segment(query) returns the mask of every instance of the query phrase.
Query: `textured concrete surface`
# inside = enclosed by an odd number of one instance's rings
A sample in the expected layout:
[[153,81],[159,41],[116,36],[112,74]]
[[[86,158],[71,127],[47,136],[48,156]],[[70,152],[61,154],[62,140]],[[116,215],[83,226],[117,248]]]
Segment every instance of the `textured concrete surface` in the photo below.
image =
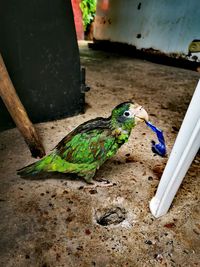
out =
[[[14,129],[0,133],[0,267],[6,267],[38,267],[58,267],[62,266],[71,267],[86,267],[95,266],[99,267],[138,266],[200,266],[200,214],[199,198],[200,156],[196,157],[177,195],[169,212],[166,216],[156,219],[150,214],[148,203],[153,196],[167,160],[153,155],[150,146],[150,142],[155,136],[145,125],[141,124],[133,130],[129,143],[123,146],[115,157],[107,162],[97,173],[97,178],[105,178],[117,184],[111,187],[104,188],[88,189],[83,181],[71,179],[62,174],[53,174],[47,177],[40,177],[36,180],[24,180],[16,175],[16,169],[33,162],[28,149],[18,131]],[[87,106],[85,114],[61,120],[37,125],[38,131],[42,137],[47,153],[55,146],[59,140],[75,127],[86,120],[99,116],[108,116],[112,108],[121,102],[132,99],[143,105],[148,111],[152,122],[164,130],[169,154],[175,139],[194,89],[199,78],[199,74],[192,71],[155,64],[141,60],[88,50],[86,44],[81,44],[81,57],[82,63],[87,69],[87,82],[91,89],[87,94]]]

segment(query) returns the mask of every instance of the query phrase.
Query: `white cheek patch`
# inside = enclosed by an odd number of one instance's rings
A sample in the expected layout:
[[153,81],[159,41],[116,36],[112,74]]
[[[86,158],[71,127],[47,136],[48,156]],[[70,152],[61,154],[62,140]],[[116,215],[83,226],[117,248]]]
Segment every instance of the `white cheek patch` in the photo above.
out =
[[134,118],[136,116],[136,112],[132,110],[129,110],[130,114],[130,116],[128,117]]

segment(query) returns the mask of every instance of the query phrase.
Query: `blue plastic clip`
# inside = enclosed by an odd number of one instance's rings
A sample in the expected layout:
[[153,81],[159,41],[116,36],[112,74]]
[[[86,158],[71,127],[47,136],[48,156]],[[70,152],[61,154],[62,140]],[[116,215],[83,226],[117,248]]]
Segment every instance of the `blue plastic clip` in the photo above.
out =
[[150,122],[146,122],[147,126],[154,132],[155,132],[159,141],[159,142],[157,145],[155,141],[151,141],[152,145],[152,151],[157,154],[161,156],[162,157],[166,156],[166,147],[164,138],[163,133],[163,131],[156,127]]

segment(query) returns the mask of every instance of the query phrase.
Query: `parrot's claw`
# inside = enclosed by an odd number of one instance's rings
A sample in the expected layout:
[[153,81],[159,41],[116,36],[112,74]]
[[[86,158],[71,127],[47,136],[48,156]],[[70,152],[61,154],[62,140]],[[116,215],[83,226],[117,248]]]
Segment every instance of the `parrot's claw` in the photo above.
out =
[[110,181],[106,179],[100,178],[99,179],[95,179],[96,182],[107,184],[110,184]]
[[115,184],[117,183],[112,183],[109,181],[105,179],[98,179],[91,183],[91,185],[85,186],[84,185],[84,189],[94,189],[98,187],[109,187],[117,185]]

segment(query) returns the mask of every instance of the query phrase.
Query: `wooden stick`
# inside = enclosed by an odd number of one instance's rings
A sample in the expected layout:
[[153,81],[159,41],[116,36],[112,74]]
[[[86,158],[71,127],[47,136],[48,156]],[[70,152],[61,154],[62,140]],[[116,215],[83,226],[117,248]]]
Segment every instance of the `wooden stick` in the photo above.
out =
[[0,53],[0,95],[15,123],[25,140],[31,152],[32,156],[36,158],[38,157],[42,158],[45,154],[45,151],[43,146],[37,134],[35,129],[30,120],[23,105],[20,100],[13,85],[8,73],[2,57]]

